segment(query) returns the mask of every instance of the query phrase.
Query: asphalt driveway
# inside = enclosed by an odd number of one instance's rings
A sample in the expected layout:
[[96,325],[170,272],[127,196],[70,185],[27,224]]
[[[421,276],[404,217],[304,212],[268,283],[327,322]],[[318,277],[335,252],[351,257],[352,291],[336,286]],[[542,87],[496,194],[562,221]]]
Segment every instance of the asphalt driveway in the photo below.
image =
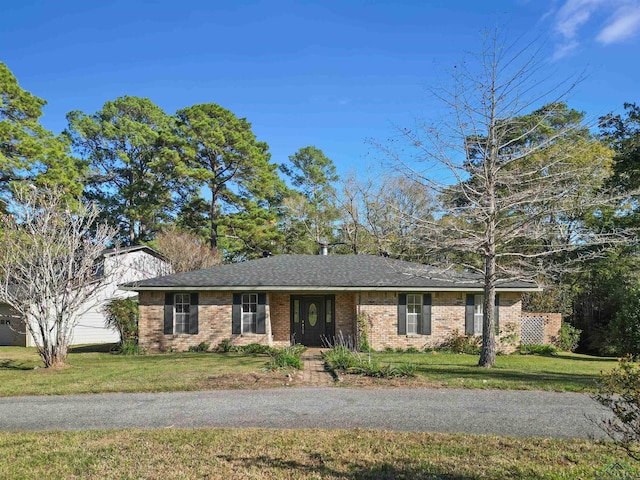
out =
[[605,414],[603,409],[585,394],[528,391],[468,390],[450,389],[352,389],[334,388],[288,388],[265,390],[234,390],[140,394],[108,394],[37,397],[14,397],[0,398],[0,430],[76,430],[134,428],[153,429],[157,428],[248,427],[287,429],[310,428],[359,428],[407,431],[456,432],[570,438],[604,438],[603,434],[587,417],[602,418]]

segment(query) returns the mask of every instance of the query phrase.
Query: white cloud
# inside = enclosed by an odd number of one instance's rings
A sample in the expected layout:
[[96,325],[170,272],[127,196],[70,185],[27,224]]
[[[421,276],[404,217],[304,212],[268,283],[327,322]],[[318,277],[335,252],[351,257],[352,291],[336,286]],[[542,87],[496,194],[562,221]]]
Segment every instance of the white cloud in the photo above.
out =
[[608,23],[600,32],[596,38],[597,41],[606,45],[627,39],[640,31],[640,5],[631,5],[620,8],[609,20]]
[[[558,9],[553,12],[553,29],[560,38],[555,50],[553,58],[557,60],[576,50],[585,36],[595,36],[595,40],[602,44],[607,45],[630,38],[640,31],[640,0],[566,0]],[[589,33],[584,33],[588,25],[594,26],[596,34],[591,28]],[[545,17],[549,16],[548,12]]]

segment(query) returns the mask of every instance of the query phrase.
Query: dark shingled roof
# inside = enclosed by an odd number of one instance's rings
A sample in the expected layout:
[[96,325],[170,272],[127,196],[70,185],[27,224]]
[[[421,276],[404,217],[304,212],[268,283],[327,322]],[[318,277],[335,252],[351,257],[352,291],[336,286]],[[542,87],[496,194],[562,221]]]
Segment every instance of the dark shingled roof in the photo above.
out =
[[[233,264],[222,265],[211,268],[159,277],[126,284],[121,287],[128,290],[170,290],[174,289],[221,290],[260,289],[269,290],[366,290],[428,289],[445,290],[476,290],[482,288],[482,279],[479,275],[441,270],[434,267],[387,258],[367,255],[279,255],[270,257]],[[507,289],[517,291],[539,289],[535,284],[526,282],[505,282],[498,285],[499,290]]]

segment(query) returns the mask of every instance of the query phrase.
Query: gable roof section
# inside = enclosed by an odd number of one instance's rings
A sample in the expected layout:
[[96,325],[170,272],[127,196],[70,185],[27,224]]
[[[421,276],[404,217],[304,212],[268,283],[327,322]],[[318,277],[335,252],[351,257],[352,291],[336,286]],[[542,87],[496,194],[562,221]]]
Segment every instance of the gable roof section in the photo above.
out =
[[136,245],[132,246],[106,249],[101,252],[104,257],[110,257],[116,255],[120,255],[137,251],[141,251],[165,261],[166,261],[166,257],[161,253],[153,248],[146,245]]
[[[413,290],[420,291],[482,291],[482,279],[480,275],[440,270],[434,267],[387,258],[367,255],[280,255],[234,264],[222,265],[207,269],[175,274],[121,285],[121,289],[138,291],[151,290],[171,291],[182,290],[224,290],[315,291],[329,290],[346,291],[376,290],[381,291]],[[500,282],[497,291],[540,291],[539,287],[531,282]]]

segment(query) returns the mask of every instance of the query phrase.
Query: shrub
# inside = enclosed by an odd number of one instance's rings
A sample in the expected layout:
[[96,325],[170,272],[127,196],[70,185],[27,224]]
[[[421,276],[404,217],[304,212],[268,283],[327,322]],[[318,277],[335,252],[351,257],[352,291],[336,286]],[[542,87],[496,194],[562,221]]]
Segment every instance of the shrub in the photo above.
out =
[[568,351],[572,352],[577,349],[582,331],[576,328],[570,324],[563,321],[561,324],[559,335],[556,340],[556,346],[562,351]]
[[368,316],[365,314],[359,314],[357,318],[358,344],[358,350],[361,352],[369,352],[371,349],[370,345],[368,341]]
[[399,347],[395,348],[395,353],[404,353],[405,351],[402,347]]
[[218,345],[216,349],[217,352],[226,353],[227,353],[233,350],[233,345],[230,339],[223,339]]
[[356,374],[379,378],[406,377],[411,377],[415,376],[416,366],[412,364],[400,364],[396,366],[388,365],[381,365],[376,362],[369,361],[358,353],[343,346],[336,346],[330,350],[323,353],[324,360],[328,369],[334,371],[342,371],[346,373]]
[[370,362],[362,361],[359,365],[353,368],[351,373],[354,373],[376,378],[387,378],[410,377],[414,377],[417,369],[416,364],[405,364],[393,365],[389,364],[381,365],[375,362]]
[[300,355],[306,348],[297,345],[292,346],[279,349],[274,349],[269,353],[272,359],[267,368],[274,370],[274,369],[285,368],[293,368],[301,370],[303,365]]
[[190,346],[188,349],[189,352],[206,352],[210,349],[210,344],[205,342],[202,342],[195,346]]
[[612,321],[609,328],[610,340],[617,354],[622,355],[630,354],[635,356],[640,355],[640,289],[632,289],[625,297],[618,311]]
[[615,442],[626,450],[629,455],[636,460],[640,460],[640,367],[630,354],[619,360],[619,366],[608,373],[601,374],[598,384],[599,392],[591,397],[610,410],[614,415],[616,419],[604,419],[596,422],[601,429]]
[[107,303],[104,308],[104,312],[106,315],[105,326],[116,330],[119,333],[121,349],[126,344],[134,345],[137,344],[138,334],[138,304],[136,300],[129,298],[123,299],[114,299]]
[[448,350],[454,353],[461,353],[477,355],[480,354],[481,348],[481,337],[477,337],[472,335],[463,335],[458,330],[454,330],[448,338],[443,342],[442,347],[443,349]]
[[355,352],[342,345],[338,345],[323,353],[323,357],[327,366],[331,370],[341,370],[346,371],[357,366],[361,363],[361,359],[357,352]]
[[545,345],[539,344],[521,344],[519,350],[522,355],[554,355],[557,353],[557,349],[554,345],[546,344]]
[[274,348],[267,345],[260,344],[256,343],[252,343],[247,345],[237,347],[237,350],[244,353],[253,354],[268,354],[274,352]]
[[394,349],[391,347],[385,347],[384,352],[387,353],[394,353]]
[[125,355],[139,355],[144,353],[140,346],[134,342],[127,341],[122,345],[120,346],[119,353]]
[[419,353],[419,350],[415,347],[410,347],[406,349],[406,353]]

